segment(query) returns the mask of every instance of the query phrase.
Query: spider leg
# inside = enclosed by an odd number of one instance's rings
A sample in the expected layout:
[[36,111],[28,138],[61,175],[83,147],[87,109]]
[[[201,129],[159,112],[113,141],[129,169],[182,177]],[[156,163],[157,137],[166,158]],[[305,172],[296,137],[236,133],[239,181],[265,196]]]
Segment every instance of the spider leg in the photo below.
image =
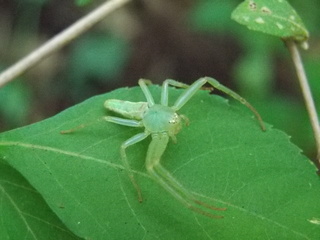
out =
[[209,209],[220,211],[226,210],[226,208],[221,208],[215,207],[211,205],[205,203],[199,200],[191,193],[182,186],[160,163],[156,166],[155,165],[156,170],[162,177],[164,179],[171,184],[171,186],[175,189],[180,192],[181,195],[185,195],[183,196],[196,204],[197,204]]
[[105,118],[104,116],[104,120],[121,125],[132,127],[143,127],[143,125],[142,121],[135,120],[122,118],[110,116],[106,116]]
[[143,79],[139,79],[138,84],[139,82],[139,85],[145,96],[147,100],[148,104],[149,107],[153,106],[155,103],[153,98],[147,86],[147,84],[149,84],[152,82],[149,80]]
[[85,124],[81,124],[71,129],[65,130],[60,131],[60,134],[67,134],[72,133],[81,129],[85,128],[89,126],[97,123],[98,122],[103,120],[103,118],[102,117],[98,119]]
[[131,181],[133,185],[137,191],[138,195],[138,198],[139,202],[142,202],[143,200],[140,187],[139,186],[135,180],[134,175],[132,174],[130,166],[127,159],[126,152],[126,148],[143,140],[149,136],[150,134],[145,132],[144,133],[140,133],[130,138],[124,142],[121,146],[121,151],[120,149],[121,157],[122,161]]
[[[143,199],[142,197],[141,190],[139,186],[135,180],[134,175],[133,175],[129,164],[127,158],[126,152],[126,148],[143,140],[151,134],[144,132],[135,135],[124,142],[122,144],[120,149],[121,159],[132,183],[136,190],[137,190],[139,203],[140,201],[141,203]],[[143,127],[143,123],[140,121],[135,120],[116,117],[109,116],[103,117],[106,121],[126,126],[133,127]]]
[[161,105],[166,106],[168,106],[168,86],[171,85],[175,87],[186,88],[190,87],[189,86],[189,85],[170,79],[168,79],[163,82],[161,96]]
[[254,114],[259,122],[260,126],[261,127],[263,131],[265,131],[265,127],[261,117],[259,113],[257,111],[249,102],[239,95],[230,89],[222,85],[216,80],[212,78],[208,77],[203,77],[205,78],[201,78],[196,81],[180,95],[181,96],[177,99],[172,108],[176,111],[177,111],[185,105],[196,93],[199,89],[201,89],[204,84],[208,83],[214,87],[215,88],[221,91],[230,96],[236,100],[240,102],[249,108]]
[[212,210],[226,210],[222,208],[217,208],[203,202],[195,198],[195,196],[182,186],[160,163],[160,159],[162,155],[166,148],[169,138],[166,134],[152,134],[152,140],[149,146],[147,154],[146,165],[148,173],[152,176],[155,181],[159,184],[174,197],[185,206],[193,211],[206,216],[213,218],[222,218],[222,216],[218,216],[214,215],[200,207],[206,208]]
[[240,102],[250,109],[252,111],[259,122],[261,128],[264,132],[266,130],[265,126],[261,117],[257,110],[245,99],[235,92],[228,88],[222,85],[216,80],[212,78],[208,77],[205,77],[201,79],[203,79],[215,88],[221,91],[230,96],[236,100]]

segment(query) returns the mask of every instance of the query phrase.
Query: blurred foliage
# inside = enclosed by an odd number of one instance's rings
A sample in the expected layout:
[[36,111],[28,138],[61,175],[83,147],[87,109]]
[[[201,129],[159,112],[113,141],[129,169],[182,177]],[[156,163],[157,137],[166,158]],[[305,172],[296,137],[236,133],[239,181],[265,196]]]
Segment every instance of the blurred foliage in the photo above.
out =
[[[0,92],[1,105],[1,129],[13,128],[48,117],[90,96],[106,92],[121,86],[135,86],[139,77],[152,79],[159,83],[166,78],[172,78],[189,83],[205,75],[210,75],[249,99],[259,110],[264,120],[285,131],[293,137],[293,141],[302,148],[311,157],[314,152],[314,143],[306,112],[289,54],[282,43],[277,38],[248,30],[231,19],[231,12],[243,1],[237,0],[157,0],[149,1],[139,0],[117,11],[96,27],[21,77],[23,82],[10,84]],[[99,0],[50,1],[46,0],[11,1],[5,0],[0,2],[0,63],[2,67],[9,66],[84,15],[103,1]],[[310,32],[310,50],[303,52],[304,61],[318,109],[320,100],[320,84],[318,79],[320,74],[319,15],[320,2],[316,0],[309,0],[307,5],[304,1],[293,0],[289,3],[296,9]]]
[[75,4],[79,6],[84,6],[91,3],[91,0],[75,0]]
[[31,95],[29,87],[21,80],[16,81],[0,89],[0,113],[2,117],[1,124],[8,125],[6,126],[12,127],[21,126],[27,123],[27,119],[31,109]]
[[[70,56],[67,65],[67,79],[73,90],[72,93],[76,100],[83,100],[89,96],[95,92],[90,91],[90,80],[102,85],[106,81],[115,82],[117,76],[123,69],[129,57],[129,45],[125,40],[115,36],[103,33],[101,34],[93,34],[87,35],[75,42],[71,47]],[[76,99],[80,96],[80,99]]]

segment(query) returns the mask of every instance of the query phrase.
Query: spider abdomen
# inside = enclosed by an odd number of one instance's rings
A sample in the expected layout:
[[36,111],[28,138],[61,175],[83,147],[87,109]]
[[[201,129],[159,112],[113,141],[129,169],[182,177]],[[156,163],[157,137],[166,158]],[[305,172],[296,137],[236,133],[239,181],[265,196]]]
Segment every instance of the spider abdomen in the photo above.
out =
[[148,109],[148,103],[146,102],[133,102],[115,99],[109,99],[105,101],[104,106],[109,110],[119,114],[127,118],[132,119],[141,120],[145,111]]

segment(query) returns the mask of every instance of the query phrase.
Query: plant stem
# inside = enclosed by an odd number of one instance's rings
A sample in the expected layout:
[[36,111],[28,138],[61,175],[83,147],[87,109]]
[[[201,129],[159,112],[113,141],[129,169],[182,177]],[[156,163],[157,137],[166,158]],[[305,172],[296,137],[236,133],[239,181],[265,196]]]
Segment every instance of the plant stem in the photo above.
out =
[[42,46],[35,50],[0,74],[0,87],[13,80],[20,75],[38,63],[42,60],[69,43],[83,33],[87,31],[96,24],[105,18],[109,14],[130,1],[131,0],[109,0],[104,3],[96,9],[91,12],[54,37],[46,42]]
[[294,64],[302,92],[305,102],[314,134],[317,150],[317,158],[319,165],[320,163],[320,128],[319,121],[315,105],[313,100],[312,95],[304,68],[299,51],[296,44],[293,40],[288,40],[287,39],[286,44],[291,54]]

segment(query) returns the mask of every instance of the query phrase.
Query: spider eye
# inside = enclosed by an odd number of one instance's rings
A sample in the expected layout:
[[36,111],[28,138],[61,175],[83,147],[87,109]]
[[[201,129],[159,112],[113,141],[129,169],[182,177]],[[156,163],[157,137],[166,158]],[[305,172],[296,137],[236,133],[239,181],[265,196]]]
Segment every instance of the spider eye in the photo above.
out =
[[170,120],[169,121],[170,124],[177,124],[179,122],[179,118],[178,114],[174,113],[174,114]]

